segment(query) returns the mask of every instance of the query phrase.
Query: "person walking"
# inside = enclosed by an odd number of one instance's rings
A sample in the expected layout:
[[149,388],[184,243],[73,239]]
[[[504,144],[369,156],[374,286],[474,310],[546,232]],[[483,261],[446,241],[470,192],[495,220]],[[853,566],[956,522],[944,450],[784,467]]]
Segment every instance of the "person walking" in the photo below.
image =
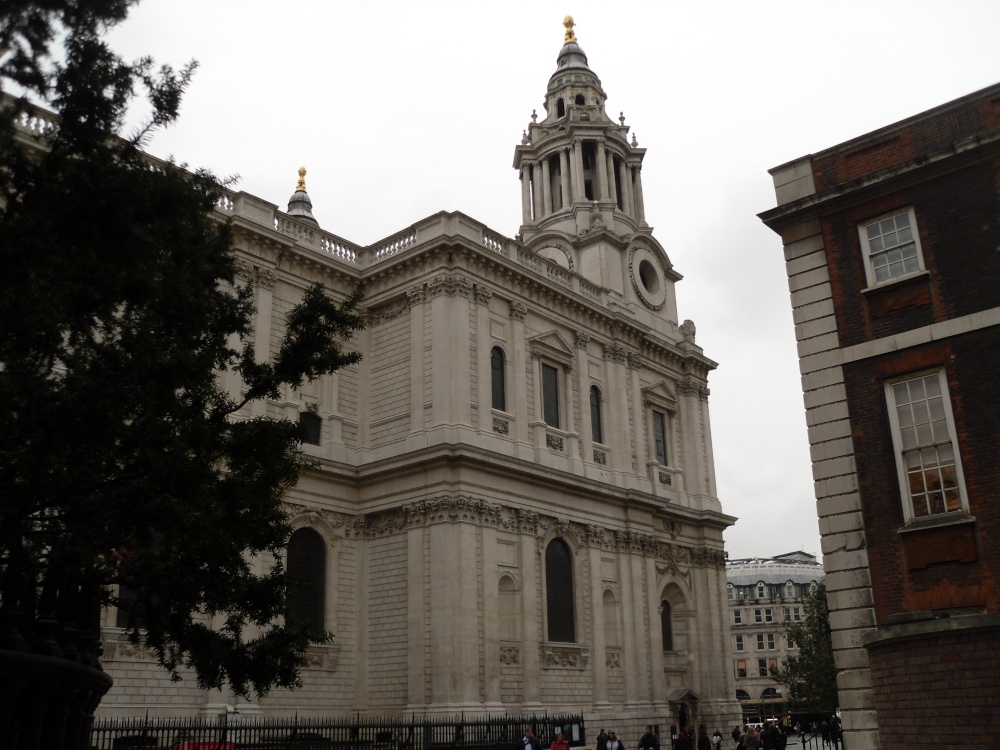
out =
[[604,746],[604,750],[624,750],[624,745],[618,737],[616,729],[610,729],[608,732],[608,736]]
[[557,733],[550,746],[550,750],[569,750],[570,745],[561,732]]
[[541,750],[539,740],[534,735],[531,727],[525,727],[522,737],[519,741],[515,743],[515,750]]
[[605,750],[605,746],[608,736],[605,732],[604,728],[602,727],[599,732],[597,739],[596,750]]
[[657,735],[653,731],[652,725],[646,725],[645,732],[640,739],[639,744],[639,748],[642,750],[660,750],[660,741]]

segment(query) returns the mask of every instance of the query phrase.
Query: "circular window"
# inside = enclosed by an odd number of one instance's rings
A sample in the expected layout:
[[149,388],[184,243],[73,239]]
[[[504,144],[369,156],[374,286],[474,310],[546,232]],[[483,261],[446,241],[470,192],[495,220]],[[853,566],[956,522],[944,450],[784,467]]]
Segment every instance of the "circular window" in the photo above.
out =
[[629,262],[632,284],[644,304],[654,310],[662,308],[666,300],[666,286],[663,268],[658,259],[649,248],[641,247],[634,247],[631,251]]

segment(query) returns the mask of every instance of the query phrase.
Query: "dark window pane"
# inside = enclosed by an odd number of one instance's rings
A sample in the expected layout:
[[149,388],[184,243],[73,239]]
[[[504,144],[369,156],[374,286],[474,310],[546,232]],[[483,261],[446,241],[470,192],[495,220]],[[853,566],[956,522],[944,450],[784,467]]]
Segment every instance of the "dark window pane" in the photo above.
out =
[[543,400],[544,418],[545,423],[550,426],[556,428],[560,427],[559,395],[558,388],[558,373],[555,367],[543,364],[542,369]]
[[138,618],[134,618],[131,610],[137,597],[136,592],[125,584],[120,584],[119,589],[119,600],[117,609],[115,626],[119,628],[126,628],[133,624],[137,627],[142,627],[142,621]]
[[575,627],[572,558],[569,548],[563,540],[557,538],[552,540],[547,547],[545,556],[546,570],[546,597],[548,628],[548,641],[575,643]]
[[492,408],[501,411],[506,411],[505,357],[502,350],[498,347],[493,347],[491,354],[491,373],[492,395]]
[[299,413],[299,422],[304,431],[303,442],[308,444],[321,445],[322,419],[317,413],[305,411]]
[[671,607],[668,601],[662,601],[661,606],[661,630],[663,647],[663,651],[673,651],[672,632],[672,622]]
[[657,462],[664,466],[668,465],[666,443],[666,420],[664,414],[657,411],[652,411],[655,454]]
[[598,443],[603,443],[603,432],[601,408],[601,395],[599,390],[596,386],[592,386],[590,390],[590,403],[593,440]]
[[288,609],[290,616],[299,621],[308,623],[317,632],[325,631],[325,596],[326,548],[323,538],[312,529],[302,528],[293,532],[288,545],[287,572],[293,580],[294,586],[288,598]]

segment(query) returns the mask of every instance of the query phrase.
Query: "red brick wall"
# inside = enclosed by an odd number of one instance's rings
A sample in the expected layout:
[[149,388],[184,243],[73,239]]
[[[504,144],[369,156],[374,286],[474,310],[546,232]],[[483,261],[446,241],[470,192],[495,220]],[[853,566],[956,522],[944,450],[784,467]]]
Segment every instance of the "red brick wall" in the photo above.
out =
[[882,748],[901,748],[922,747],[994,750],[998,743],[996,734],[1000,721],[1000,668],[1000,629],[947,632],[917,638],[889,641],[869,647],[874,698]]
[[1000,126],[1000,94],[994,91],[992,96],[987,96],[933,113],[922,119],[918,118],[901,124],[898,130],[887,129],[877,134],[817,154],[812,158],[814,180],[818,193],[922,156],[945,150],[951,145]]
[[[845,365],[844,372],[860,496],[862,504],[877,621],[882,625],[890,615],[918,610],[965,609],[993,612],[1000,610],[1000,546],[995,543],[1000,531],[1000,400],[997,396],[1000,368],[1000,328],[995,327],[915,348]],[[904,520],[884,390],[885,379],[943,366],[946,371],[970,510],[975,523],[900,533]]]

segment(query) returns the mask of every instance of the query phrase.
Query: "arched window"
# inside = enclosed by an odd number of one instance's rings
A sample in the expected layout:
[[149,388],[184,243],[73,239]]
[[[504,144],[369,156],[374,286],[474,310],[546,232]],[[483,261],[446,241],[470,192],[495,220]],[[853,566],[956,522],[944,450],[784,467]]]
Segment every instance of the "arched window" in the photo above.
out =
[[321,445],[322,425],[322,417],[311,411],[304,411],[299,413],[299,423],[303,431],[303,443],[317,445]]
[[766,585],[762,582],[758,582],[757,585],[756,598],[761,599],[766,598]]
[[785,585],[785,598],[791,599],[795,597],[795,584],[791,581],[787,581]]
[[590,387],[590,405],[592,432],[594,442],[599,443],[603,443],[603,431],[601,401],[601,394],[599,389],[596,385]]
[[736,692],[736,699],[741,702],[745,702],[750,700],[750,696],[748,692],[744,690],[738,689]]
[[491,374],[492,396],[492,408],[501,411],[506,411],[506,366],[504,353],[500,347],[494,347],[491,352]]
[[288,599],[288,610],[290,617],[307,624],[318,633],[325,632],[326,564],[326,546],[322,537],[314,530],[307,528],[300,528],[293,533],[289,541],[286,566],[288,574],[293,580],[293,587]]
[[575,627],[572,556],[568,546],[562,539],[555,538],[547,546],[545,555],[546,607],[548,623],[548,641],[575,643]]
[[499,638],[506,640],[514,640],[519,639],[520,603],[515,583],[511,576],[505,575],[500,578],[498,586],[499,622]]
[[661,603],[661,612],[660,610],[662,646],[664,652],[674,651],[671,605],[668,601],[664,600]]
[[585,103],[585,99],[583,95],[581,94],[577,94],[575,98],[575,104],[578,105],[584,105]]
[[620,640],[618,622],[618,604],[613,591],[607,588],[603,595],[605,634],[606,645],[612,647],[617,647],[621,645]]
[[565,114],[565,105],[563,99],[557,99],[557,117],[563,117]]

